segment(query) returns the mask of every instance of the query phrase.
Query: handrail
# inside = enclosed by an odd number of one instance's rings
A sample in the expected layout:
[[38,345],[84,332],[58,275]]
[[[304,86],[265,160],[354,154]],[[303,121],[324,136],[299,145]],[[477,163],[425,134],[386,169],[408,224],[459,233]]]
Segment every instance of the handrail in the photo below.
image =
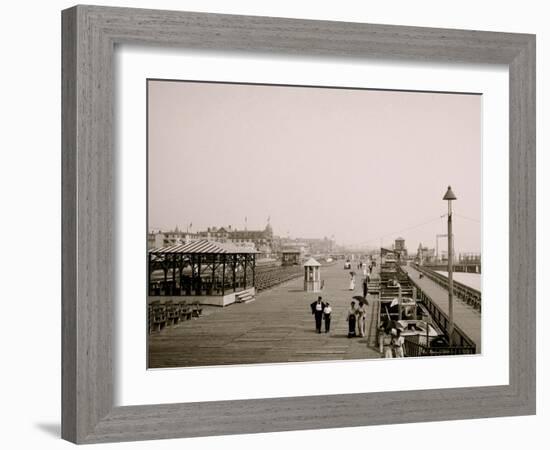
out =
[[446,347],[426,346],[414,341],[406,336],[404,347],[404,352],[406,357],[440,356],[443,355],[454,355],[475,354],[475,347],[467,346],[454,346]]
[[[423,266],[421,266],[415,263],[414,262],[411,266],[420,271],[428,272],[447,281],[447,278],[443,275],[441,274],[429,267]],[[453,284],[469,290],[476,294],[481,295],[480,291],[472,287],[460,282],[454,279]],[[456,273],[460,273],[462,272],[458,272]]]
[[[439,307],[422,289],[415,281],[415,280],[409,277],[410,282],[417,288],[417,296],[423,301],[431,316],[439,327],[448,337],[447,333],[449,320],[447,314],[442,311]],[[476,345],[474,341],[470,339],[464,331],[455,323],[454,326],[454,335],[458,342],[457,341],[458,346],[469,347],[474,348],[473,354],[475,351]]]
[[269,268],[265,268],[265,270],[259,271],[256,272],[256,289],[258,292],[269,288],[298,277],[303,276],[303,270],[302,266],[296,266],[280,266]]
[[[481,312],[482,305],[481,298],[481,292],[464,284],[457,281],[453,281],[453,293],[460,299],[466,302],[468,305]],[[420,266],[414,263],[410,266],[412,267],[445,289],[448,289],[448,280],[445,276],[425,267]]]

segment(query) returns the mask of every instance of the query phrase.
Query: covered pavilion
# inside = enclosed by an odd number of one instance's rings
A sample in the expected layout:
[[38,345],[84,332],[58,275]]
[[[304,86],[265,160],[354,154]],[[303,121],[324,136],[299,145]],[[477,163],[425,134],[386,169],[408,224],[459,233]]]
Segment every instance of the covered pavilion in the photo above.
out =
[[[235,301],[235,294],[244,291],[253,289],[255,285],[256,269],[256,256],[257,252],[254,248],[237,246],[232,244],[203,240],[153,249],[148,251],[148,297],[194,297],[202,303],[208,303],[224,305]],[[209,301],[204,297],[221,297]]]

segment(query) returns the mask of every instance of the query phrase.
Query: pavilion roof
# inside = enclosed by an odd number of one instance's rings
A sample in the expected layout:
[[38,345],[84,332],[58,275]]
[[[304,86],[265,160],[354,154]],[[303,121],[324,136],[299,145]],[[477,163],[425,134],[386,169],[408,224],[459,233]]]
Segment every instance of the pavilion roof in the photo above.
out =
[[321,266],[321,264],[313,258],[309,258],[309,259],[305,264],[304,262],[304,266],[308,267],[313,266]]
[[244,254],[257,253],[256,249],[249,247],[239,246],[229,243],[223,243],[205,240],[200,240],[182,244],[177,244],[170,246],[152,249],[148,252],[155,254],[177,253],[184,254]]

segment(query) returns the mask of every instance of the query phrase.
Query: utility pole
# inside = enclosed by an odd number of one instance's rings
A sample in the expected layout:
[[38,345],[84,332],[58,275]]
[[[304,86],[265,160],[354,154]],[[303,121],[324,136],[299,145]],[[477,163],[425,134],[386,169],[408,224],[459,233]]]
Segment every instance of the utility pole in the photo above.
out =
[[447,233],[448,243],[448,313],[449,318],[448,329],[449,346],[453,346],[454,321],[453,306],[453,254],[452,211],[452,201],[456,200],[456,197],[449,185],[446,193],[442,199],[448,201],[448,231]]

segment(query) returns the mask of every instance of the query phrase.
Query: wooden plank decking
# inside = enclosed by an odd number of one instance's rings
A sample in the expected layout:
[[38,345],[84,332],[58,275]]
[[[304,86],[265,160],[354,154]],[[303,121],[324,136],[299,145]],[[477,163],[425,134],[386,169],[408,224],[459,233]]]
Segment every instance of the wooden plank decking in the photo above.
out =
[[[289,281],[257,295],[256,301],[248,304],[236,304],[223,308],[206,308],[201,318],[183,322],[177,326],[149,335],[149,368],[289,362],[379,358],[375,343],[376,323],[373,313],[375,302],[371,301],[367,318],[367,337],[347,339],[347,328],[346,313],[353,295],[361,295],[361,276],[357,274],[355,291],[349,291],[349,275],[347,270],[343,270],[343,262],[322,269],[322,277],[325,281],[325,288],[321,294],[303,292],[303,278]],[[317,334],[309,305],[319,296],[330,302],[333,308],[331,330],[329,334]]]

